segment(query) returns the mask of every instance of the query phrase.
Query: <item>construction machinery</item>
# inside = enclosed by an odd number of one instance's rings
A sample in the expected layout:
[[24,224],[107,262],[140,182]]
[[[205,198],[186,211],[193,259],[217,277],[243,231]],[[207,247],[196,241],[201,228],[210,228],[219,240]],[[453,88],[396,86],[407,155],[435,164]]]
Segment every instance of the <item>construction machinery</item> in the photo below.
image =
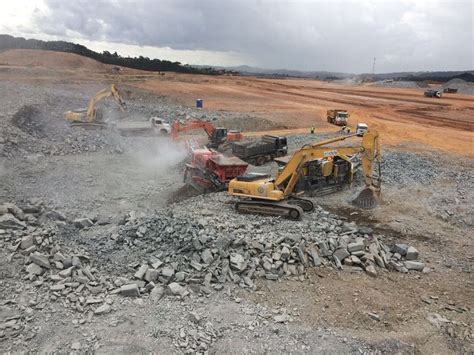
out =
[[368,130],[368,125],[364,123],[358,123],[356,127],[356,132],[357,136],[362,137]]
[[228,130],[222,127],[215,127],[211,122],[194,119],[195,120],[189,120],[184,123],[178,121],[174,121],[171,127],[171,136],[173,140],[177,139],[180,132],[198,129],[203,129],[206,133],[208,137],[208,141],[207,148],[219,149],[224,145],[228,143],[233,142],[239,141],[243,139],[243,135],[240,131],[232,130]]
[[339,109],[330,109],[332,110],[327,110],[327,122],[335,125],[342,126],[346,126],[348,123],[349,114],[348,114],[347,110]]
[[220,191],[225,190],[229,181],[236,177],[244,174],[249,164],[236,157],[227,157],[220,153],[207,148],[201,148],[195,149],[190,147],[190,160],[186,164],[184,174],[184,182],[192,187],[201,193]]
[[97,103],[106,98],[111,97],[116,101],[121,111],[125,111],[125,103],[120,93],[115,84],[112,84],[110,89],[104,89],[95,94],[90,100],[86,110],[85,109],[74,111],[69,111],[65,112],[65,118],[74,126],[80,126],[94,128],[105,128],[106,124],[103,120],[103,112],[97,107]]
[[[302,174],[295,186],[294,191],[295,194],[303,193],[311,197],[327,195],[341,190],[346,186],[352,183],[355,169],[357,166],[357,156],[350,156],[346,157],[334,156],[336,157],[320,158],[306,162],[302,167]],[[279,169],[283,169],[290,159],[290,155],[285,157],[275,159],[275,162],[279,165]]]
[[[345,160],[350,160],[349,156],[359,154],[361,160],[365,187],[356,198],[353,203],[362,208],[372,208],[377,205],[380,194],[381,177],[380,166],[381,155],[378,132],[369,129],[363,136],[360,144],[355,146],[330,146],[330,144],[356,137],[356,134],[339,137],[310,145],[306,145],[294,153],[291,158],[275,179],[271,179],[268,175],[250,174],[238,177],[230,181],[228,191],[229,195],[241,198],[235,204],[236,210],[241,213],[255,213],[284,216],[294,220],[300,219],[304,211],[313,211],[313,205],[310,200],[300,198],[294,194],[296,185],[304,173],[303,169],[306,163],[321,158],[332,158],[339,157]],[[374,176],[374,163],[378,163],[378,176]],[[333,170],[328,167],[328,171]]]
[[287,138],[268,135],[265,135],[258,140],[245,142],[236,142],[232,143],[232,154],[249,163],[256,166],[259,166],[278,157],[286,156],[288,149],[287,142]]
[[441,98],[442,96],[442,91],[440,90],[427,90],[424,92],[424,96],[426,97]]
[[163,119],[156,117],[152,117],[147,121],[126,121],[118,122],[115,126],[116,130],[123,136],[168,136],[171,131],[171,127],[169,123]]

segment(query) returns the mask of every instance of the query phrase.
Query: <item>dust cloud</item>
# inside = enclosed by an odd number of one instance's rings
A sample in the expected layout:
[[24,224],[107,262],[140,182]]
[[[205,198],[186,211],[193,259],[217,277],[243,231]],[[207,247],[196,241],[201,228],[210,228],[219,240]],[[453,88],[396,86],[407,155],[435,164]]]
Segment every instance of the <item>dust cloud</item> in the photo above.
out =
[[150,140],[148,144],[134,151],[133,155],[141,166],[151,170],[159,175],[165,175],[171,169],[176,167],[186,159],[188,152],[184,142],[175,142],[168,138],[161,138]]

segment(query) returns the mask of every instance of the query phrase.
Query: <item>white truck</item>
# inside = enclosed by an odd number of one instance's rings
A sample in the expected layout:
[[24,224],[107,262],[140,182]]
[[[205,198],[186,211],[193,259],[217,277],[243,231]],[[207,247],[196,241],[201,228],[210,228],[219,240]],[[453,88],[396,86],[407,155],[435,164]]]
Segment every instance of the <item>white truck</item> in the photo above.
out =
[[147,123],[147,121],[137,122],[128,121],[126,122],[118,122],[115,127],[119,133],[123,136],[168,136],[171,131],[171,127],[169,123],[163,119],[156,117],[151,117]]
[[364,134],[368,129],[368,125],[364,123],[358,123],[356,127],[356,132],[357,136],[363,136]]

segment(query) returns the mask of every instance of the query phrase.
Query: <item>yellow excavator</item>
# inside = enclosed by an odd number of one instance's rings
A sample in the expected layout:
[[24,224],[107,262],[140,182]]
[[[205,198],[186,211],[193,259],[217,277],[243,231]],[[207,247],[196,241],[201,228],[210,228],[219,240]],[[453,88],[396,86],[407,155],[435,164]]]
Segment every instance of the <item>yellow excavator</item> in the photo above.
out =
[[104,128],[106,125],[106,123],[102,121],[102,112],[96,106],[98,102],[106,98],[110,97],[114,98],[122,112],[125,111],[125,103],[120,93],[115,84],[112,84],[110,89],[104,89],[98,92],[90,99],[87,109],[80,110],[76,111],[69,111],[65,112],[65,118],[70,121],[72,126],[80,126],[94,128]]
[[[304,211],[308,212],[314,209],[312,201],[298,197],[294,193],[295,186],[302,175],[306,163],[323,158],[328,162],[325,169],[329,174],[333,170],[330,163],[336,156],[350,162],[350,156],[359,155],[361,160],[365,187],[356,198],[353,203],[362,208],[368,209],[377,206],[380,196],[381,174],[380,170],[381,154],[378,131],[368,130],[363,136],[359,145],[353,146],[328,146],[329,144],[356,137],[357,134],[348,135],[305,146],[294,153],[291,158],[275,179],[271,179],[268,175],[258,174],[249,174],[238,177],[230,181],[228,189],[229,194],[240,198],[235,204],[236,210],[241,213],[255,213],[282,216],[295,220],[301,219]],[[378,163],[378,176],[374,176],[374,163]]]

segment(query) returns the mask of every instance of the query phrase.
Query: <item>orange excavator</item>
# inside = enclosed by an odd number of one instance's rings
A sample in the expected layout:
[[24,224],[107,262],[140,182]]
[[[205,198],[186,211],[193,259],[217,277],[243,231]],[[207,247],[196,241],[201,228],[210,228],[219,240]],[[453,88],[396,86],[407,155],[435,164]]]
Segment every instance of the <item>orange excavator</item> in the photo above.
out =
[[227,143],[239,141],[243,140],[243,135],[240,131],[232,130],[228,130],[222,127],[215,127],[211,122],[194,119],[195,120],[189,120],[184,123],[178,121],[174,121],[172,125],[171,132],[171,137],[173,140],[177,140],[180,132],[182,132],[197,129],[204,129],[208,137],[209,141],[207,145],[208,148],[217,149],[223,145]]

